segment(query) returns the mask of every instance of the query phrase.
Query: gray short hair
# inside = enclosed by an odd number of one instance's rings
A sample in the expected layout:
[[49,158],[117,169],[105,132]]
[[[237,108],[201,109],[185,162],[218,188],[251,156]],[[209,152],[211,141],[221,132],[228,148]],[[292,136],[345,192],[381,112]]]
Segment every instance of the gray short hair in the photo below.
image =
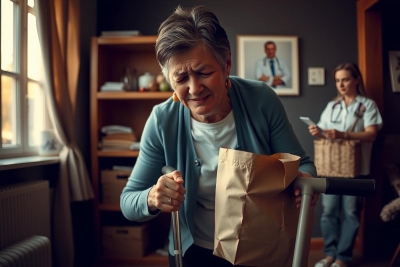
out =
[[158,36],[155,47],[157,60],[161,67],[164,75],[169,83],[168,70],[168,63],[171,57],[178,53],[186,51],[190,49],[199,43],[204,44],[207,49],[213,54],[224,70],[226,67],[226,63],[229,56],[230,48],[230,44],[226,33],[220,24],[214,13],[204,6],[199,6],[185,9],[178,6],[173,14],[168,17],[160,26],[158,32]]

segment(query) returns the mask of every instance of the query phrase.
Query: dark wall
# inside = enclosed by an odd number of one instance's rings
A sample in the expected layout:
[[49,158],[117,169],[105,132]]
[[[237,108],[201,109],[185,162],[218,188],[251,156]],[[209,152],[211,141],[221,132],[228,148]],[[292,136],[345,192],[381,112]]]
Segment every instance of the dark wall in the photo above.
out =
[[[76,102],[75,131],[77,138],[77,143],[82,152],[89,174],[91,170],[90,149],[90,45],[91,37],[96,35],[97,7],[97,0],[86,0],[80,2],[80,66],[78,84],[78,90]],[[91,200],[76,202],[71,203],[71,208],[73,228],[74,238],[75,259],[74,266],[91,266],[94,256],[96,246],[94,243],[95,237],[93,213],[93,204]]]
[[[330,75],[333,70],[340,62],[357,62],[356,1],[339,0],[307,1],[287,0],[239,1],[235,2],[223,0],[217,1],[213,0],[195,1],[186,0],[182,6],[187,7],[200,4],[206,5],[216,14],[229,37],[232,53],[232,68],[231,75],[237,75],[236,35],[283,35],[298,36],[299,42],[299,58],[300,96],[292,97],[282,96],[281,99],[286,109],[288,116],[301,143],[308,154],[313,158],[313,139],[309,134],[306,125],[299,120],[299,116],[308,116],[317,122],[322,111],[326,105],[336,94],[335,85]],[[138,30],[144,35],[156,35],[159,26],[174,10],[182,2],[174,0],[166,1],[153,0],[141,1],[119,0],[117,6],[113,0],[100,0],[97,4],[97,35],[100,35],[101,31],[114,30]],[[307,86],[307,79],[308,67],[325,67],[325,86]],[[321,236],[319,226],[319,220],[321,209],[318,203],[316,210],[313,236]]]
[[386,134],[400,134],[400,125],[398,116],[400,113],[400,92],[393,93],[389,66],[389,51],[400,51],[400,27],[398,16],[400,9],[400,1],[394,0],[381,0],[382,20],[382,33],[383,63],[384,93],[384,125]]
[[[313,157],[312,139],[306,127],[297,117],[302,116],[308,116],[317,122],[324,107],[337,93],[331,77],[332,70],[341,62],[350,61],[357,62],[356,2],[344,0],[312,1],[280,0],[258,1],[238,1],[234,4],[230,1],[188,1],[183,2],[185,7],[202,3],[212,9],[227,32],[232,47],[232,75],[237,75],[236,35],[242,34],[253,35],[294,35],[299,37],[299,60],[300,96],[294,97],[281,97],[289,117],[300,140],[307,152]],[[155,0],[139,1],[120,0],[116,6],[113,0],[102,0],[98,2],[97,31],[98,36],[104,30],[140,30],[143,35],[156,35],[158,27],[173,11],[180,1],[159,1]],[[307,67],[324,67],[326,71],[326,86],[307,86]]]
[[[400,10],[400,1],[396,0],[381,0],[379,6],[382,16],[382,49],[384,89],[384,125],[383,132],[388,136],[392,137],[397,136],[397,144],[394,140],[391,142],[385,142],[385,154],[392,155],[384,164],[396,164],[400,169],[400,125],[398,116],[400,113],[400,92],[393,93],[392,88],[389,58],[389,51],[400,51],[399,27],[398,14]],[[382,254],[393,255],[398,245],[400,238],[400,217],[399,215],[389,222],[382,222],[383,226],[381,232],[382,236],[386,237],[385,241],[381,242]],[[386,174],[383,185],[385,194],[383,194],[382,203],[384,206],[399,196],[390,183]]]
[[0,187],[5,187],[11,184],[26,182],[38,180],[48,180],[50,188],[54,188],[57,182],[59,175],[59,164],[58,163],[54,164],[51,164],[43,166],[38,166],[15,169],[5,170],[0,171]]
[[77,139],[77,143],[82,152],[84,158],[87,165],[88,171],[90,171],[90,128],[88,127],[90,124],[90,45],[91,37],[96,35],[97,22],[97,0],[87,0],[81,1],[80,8],[80,64],[78,80],[78,90],[76,98],[75,132]]

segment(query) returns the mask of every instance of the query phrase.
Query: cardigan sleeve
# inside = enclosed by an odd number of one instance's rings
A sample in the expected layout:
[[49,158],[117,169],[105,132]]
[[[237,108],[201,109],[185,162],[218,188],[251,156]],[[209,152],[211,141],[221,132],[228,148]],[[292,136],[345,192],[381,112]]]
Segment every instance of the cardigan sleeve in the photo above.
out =
[[150,215],[147,204],[147,198],[151,188],[162,174],[161,169],[164,165],[165,160],[163,144],[160,132],[158,126],[157,109],[154,107],[145,125],[140,143],[140,152],[135,164],[133,170],[121,195],[120,200],[120,204],[122,212],[127,219],[134,221],[145,221],[153,218],[158,215]]
[[315,177],[316,175],[316,169],[314,164],[301,145],[287,116],[284,106],[275,92],[268,92],[268,101],[264,109],[265,115],[267,119],[269,130],[269,142],[272,154],[277,153],[288,153],[299,156],[301,157],[299,171],[308,173]]
[[237,133],[238,135],[238,148],[253,153],[258,153],[267,155],[271,155],[275,153],[288,153],[302,157],[301,158],[299,170],[310,174],[316,177],[316,170],[314,165],[310,158],[305,152],[297,138],[287,116],[284,106],[274,90],[268,86],[261,82],[242,79],[237,77],[232,77],[232,87],[229,93],[234,113]]

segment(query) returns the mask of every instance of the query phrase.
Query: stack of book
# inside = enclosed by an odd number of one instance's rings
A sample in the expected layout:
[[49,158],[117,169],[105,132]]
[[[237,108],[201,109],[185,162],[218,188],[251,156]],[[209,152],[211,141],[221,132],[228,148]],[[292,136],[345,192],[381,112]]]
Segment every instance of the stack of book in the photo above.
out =
[[100,91],[123,91],[124,85],[124,83],[122,82],[106,82],[100,87]]
[[133,170],[133,166],[127,166],[117,165],[113,165],[112,168],[112,170],[123,171],[131,171]]
[[135,135],[131,128],[126,126],[116,125],[108,125],[103,127],[102,127],[101,131],[102,135],[101,140],[99,143],[99,148],[103,151],[131,150],[137,150],[139,146]]
[[138,36],[142,35],[140,31],[136,30],[130,30],[124,31],[125,30],[121,31],[102,31],[101,33],[101,37],[123,37],[134,36]]

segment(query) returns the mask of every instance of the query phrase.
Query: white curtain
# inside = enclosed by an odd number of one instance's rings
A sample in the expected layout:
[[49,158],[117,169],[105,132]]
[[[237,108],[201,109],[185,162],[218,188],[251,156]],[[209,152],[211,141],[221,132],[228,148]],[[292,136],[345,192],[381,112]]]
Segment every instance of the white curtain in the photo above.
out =
[[81,201],[88,200],[94,197],[87,169],[81,152],[76,143],[74,123],[78,75],[80,66],[79,49],[79,0],[35,0],[35,8],[38,32],[42,50],[45,73],[45,94],[52,124],[59,140],[65,146],[60,154],[60,173],[55,192],[55,196],[52,223],[53,230],[52,239],[54,251],[54,266],[74,266],[74,248],[70,202],[75,201]]

